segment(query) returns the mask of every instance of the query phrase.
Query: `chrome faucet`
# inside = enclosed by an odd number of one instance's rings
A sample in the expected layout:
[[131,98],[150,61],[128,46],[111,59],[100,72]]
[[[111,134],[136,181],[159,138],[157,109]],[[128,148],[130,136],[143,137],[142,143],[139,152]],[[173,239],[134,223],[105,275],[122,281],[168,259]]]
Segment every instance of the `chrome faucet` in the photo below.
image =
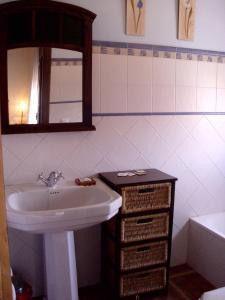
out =
[[64,178],[62,174],[62,172],[54,171],[52,171],[47,178],[43,176],[43,173],[42,173],[38,175],[38,180],[40,180],[44,183],[45,183],[47,187],[51,187],[55,186],[60,179],[60,178]]

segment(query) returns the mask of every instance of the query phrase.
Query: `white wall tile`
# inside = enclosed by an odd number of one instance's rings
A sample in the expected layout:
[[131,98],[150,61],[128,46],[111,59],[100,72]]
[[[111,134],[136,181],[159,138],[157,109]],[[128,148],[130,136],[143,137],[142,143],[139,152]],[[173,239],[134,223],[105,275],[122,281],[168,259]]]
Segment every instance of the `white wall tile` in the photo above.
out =
[[195,139],[191,136],[184,140],[182,144],[177,147],[176,152],[179,157],[183,162],[195,175],[200,181],[204,181],[207,175],[213,167],[214,166],[213,164],[207,155],[202,148]]
[[196,100],[197,98],[197,92],[196,87],[186,86],[176,86],[176,112],[196,112],[197,104]]
[[177,201],[175,202],[174,211],[174,225],[175,223],[177,227],[181,229],[188,224],[190,217],[194,217],[198,215],[197,214],[196,212],[191,206],[188,202],[184,203],[181,201]]
[[4,145],[9,149],[16,149],[16,151],[15,155],[21,160],[25,159],[34,149],[39,143],[40,145],[41,140],[45,138],[46,134],[40,133],[41,134],[29,135],[31,134],[15,135],[4,135],[3,138]]
[[28,169],[30,166],[30,170],[37,175],[43,172],[48,173],[53,170],[57,168],[62,160],[69,154],[74,151],[74,150],[83,140],[84,133],[80,133],[64,133],[63,135],[59,133],[55,133],[47,134],[26,158],[25,163]]
[[185,129],[181,124],[177,122],[177,118],[171,118],[167,124],[168,125],[164,128],[159,128],[161,127],[156,128],[156,130],[162,139],[166,142],[170,149],[174,150],[173,151],[188,137],[188,133]]
[[107,113],[120,112],[127,112],[127,56],[119,55],[107,55],[101,54],[101,96],[101,112]]
[[225,64],[223,64],[219,63],[218,66],[217,81],[217,88],[223,88],[224,90],[225,86]]
[[104,157],[110,152],[113,147],[119,143],[121,138],[117,131],[110,125],[110,121],[108,118],[104,118],[97,126],[98,130],[95,130],[97,131],[91,133],[88,137],[89,143],[95,146]]
[[197,61],[196,61],[177,60],[176,61],[176,85],[181,86],[190,86],[195,87],[197,83]]
[[221,157],[223,157],[223,153],[225,148],[225,144],[223,140],[220,137],[216,130],[212,127],[210,123],[207,119],[203,118],[192,131],[192,135],[199,144],[201,147],[208,155],[214,163],[217,163],[217,159]]
[[203,87],[212,88],[216,87],[217,81],[217,63],[202,62],[198,62],[198,67],[197,86],[199,87]]
[[157,132],[161,132],[165,130],[165,129],[168,125],[174,118],[174,116],[170,115],[168,115],[165,119],[165,116],[161,115],[152,115],[148,117],[146,116],[145,118],[152,126],[156,131]]
[[208,204],[214,202],[214,198],[207,191],[202,185],[199,185],[199,186],[195,192],[194,190],[194,192],[188,200],[189,205],[193,208],[197,215],[200,215],[209,214],[211,210],[212,212],[210,205]]
[[197,111],[200,112],[215,112],[216,110],[216,88],[197,88]]
[[146,119],[142,118],[138,118],[138,121],[134,124],[136,125],[132,126],[128,133],[126,134],[126,138],[128,139],[130,143],[134,145],[139,151],[142,154],[148,159],[151,155],[153,149],[151,145],[155,143],[153,142],[158,139],[158,135],[154,129]]
[[130,129],[130,128],[134,126],[134,125],[137,121],[137,118],[134,116],[126,116],[126,118],[123,117],[125,116],[114,116],[112,117],[108,117],[107,120],[108,125],[107,128],[112,127],[118,133],[122,136],[126,134]]
[[216,129],[220,136],[223,140],[224,142],[225,140],[225,129],[224,131],[225,124],[225,120],[224,115],[208,115],[207,118],[214,128]]
[[192,132],[193,128],[195,128],[200,121],[203,117],[202,115],[183,115],[179,116],[176,116],[177,120],[183,125],[186,130],[190,133]]
[[218,112],[225,112],[225,91],[224,87],[223,89],[218,88],[220,89],[217,89],[217,95],[216,110]]
[[[106,157],[111,163],[113,165],[118,169],[116,170],[124,170],[129,169],[133,162],[139,157],[139,153],[137,149],[126,140],[125,139],[121,139],[118,143],[114,145],[111,150]],[[126,159],[123,158],[126,157]]]
[[87,140],[84,141],[84,142],[80,144],[74,152],[68,155],[65,161],[69,163],[73,168],[78,170],[82,176],[88,176],[88,174],[92,173],[97,164],[101,161],[102,157],[101,153],[96,148],[94,145]]
[[175,110],[175,87],[171,85],[153,85],[152,90],[152,111],[155,112],[174,112]]
[[153,80],[153,84],[162,85],[174,85],[175,83],[175,59],[157,58],[153,58],[153,72],[152,76]]
[[216,130],[219,129],[224,126],[224,121],[225,121],[223,113],[222,115],[218,114],[219,115],[207,115],[206,117],[207,119]]
[[138,112],[151,111],[151,99],[152,65],[152,58],[148,57],[128,56],[128,102],[127,106],[128,112]]
[[213,201],[207,203],[207,209],[208,213],[212,213],[225,210],[225,202],[221,199],[225,197],[224,176],[224,175],[218,167],[214,166],[208,174],[205,179],[202,185],[205,190],[213,197]]
[[150,163],[141,155],[132,163],[132,169],[138,170],[143,169],[150,169],[151,167]]
[[3,166],[4,176],[5,180],[9,177],[20,163],[20,160],[12,153],[5,147],[2,148],[3,160]]

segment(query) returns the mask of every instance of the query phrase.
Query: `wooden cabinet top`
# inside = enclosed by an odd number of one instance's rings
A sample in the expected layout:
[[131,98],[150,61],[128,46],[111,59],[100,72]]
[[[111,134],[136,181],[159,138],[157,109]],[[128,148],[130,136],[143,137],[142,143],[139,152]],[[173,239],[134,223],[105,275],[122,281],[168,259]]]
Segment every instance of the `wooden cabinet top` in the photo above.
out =
[[[106,182],[110,185],[117,186],[117,187],[131,185],[143,184],[152,183],[169,182],[173,182],[177,180],[177,178],[167,174],[163,172],[156,169],[145,169],[146,173],[145,175],[139,175],[123,177],[119,177],[117,174],[120,172],[128,172],[128,171],[124,171],[108,172],[100,173],[99,175],[102,180]],[[134,172],[134,170],[129,170],[129,173],[130,172]]]

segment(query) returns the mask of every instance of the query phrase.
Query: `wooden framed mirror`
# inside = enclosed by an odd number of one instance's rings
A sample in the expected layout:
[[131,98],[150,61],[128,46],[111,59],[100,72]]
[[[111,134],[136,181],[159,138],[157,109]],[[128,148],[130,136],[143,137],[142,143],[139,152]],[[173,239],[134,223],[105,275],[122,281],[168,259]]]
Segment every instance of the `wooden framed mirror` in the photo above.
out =
[[92,23],[96,15],[85,9],[69,4],[47,0],[19,0],[0,5],[0,92],[2,127],[2,134],[19,133],[49,132],[66,131],[93,130],[96,128],[92,124]]

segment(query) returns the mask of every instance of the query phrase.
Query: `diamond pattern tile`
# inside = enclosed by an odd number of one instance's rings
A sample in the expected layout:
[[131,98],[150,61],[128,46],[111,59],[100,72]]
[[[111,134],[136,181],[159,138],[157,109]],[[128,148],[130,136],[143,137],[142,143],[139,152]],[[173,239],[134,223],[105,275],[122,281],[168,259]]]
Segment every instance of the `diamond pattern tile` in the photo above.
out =
[[[111,150],[107,156],[107,158],[111,163],[113,165],[119,170],[122,169],[129,169],[133,162],[138,158],[139,154],[139,152],[125,139],[121,139]],[[127,157],[126,158],[126,159],[123,158]]]
[[6,182],[10,175],[11,176],[13,172],[20,163],[19,157],[18,159],[15,154],[9,150],[4,146],[3,146],[2,150],[4,165],[4,178]]
[[131,143],[140,151],[143,156],[153,167],[160,168],[166,160],[170,154],[170,150],[166,144],[156,131],[151,125],[147,119],[139,118],[140,119],[129,131],[126,136]]
[[224,151],[225,147],[225,143],[221,138],[215,129],[213,128],[208,120],[204,118],[198,124],[192,131],[192,135],[195,139],[201,146],[203,149],[214,163],[217,163],[218,159],[220,161],[223,156]]
[[162,138],[167,144],[172,151],[173,151],[180,145],[181,145],[184,140],[188,137],[188,133],[185,129],[181,124],[177,122],[176,118],[171,118],[166,127],[164,128],[159,128],[155,127],[156,130]]
[[[105,171],[156,167],[178,178],[175,202],[174,225],[172,256],[173,265],[185,263],[187,254],[187,224],[190,217],[208,213],[214,213],[225,209],[225,116],[128,116],[124,117],[94,117],[94,123],[96,127],[96,132],[64,133],[56,133],[36,135],[31,135],[9,136],[4,136],[3,141],[5,183],[9,184],[25,182],[35,182],[39,172],[47,173],[55,168],[63,171],[66,180],[73,180],[78,176],[85,176]],[[40,244],[30,239],[27,243],[24,237],[12,234],[10,240],[12,264],[20,268],[21,264],[17,262],[22,252],[31,254],[26,255],[30,260],[36,256],[35,267],[39,270],[35,273],[40,275],[41,269],[37,262],[41,260],[39,248]],[[78,257],[78,263],[88,275],[88,267],[82,259]],[[93,262],[93,274],[98,275],[98,266]],[[34,273],[30,278],[39,281]],[[95,239],[95,236],[90,234],[90,241]],[[37,286],[42,286],[40,281]],[[81,247],[87,247],[84,243]],[[25,270],[25,274],[30,274]]]
[[93,144],[87,140],[84,141],[84,142],[80,144],[74,152],[67,156],[66,161],[74,170],[78,170],[80,172],[81,176],[87,176],[92,173],[97,164],[99,163],[102,158],[102,157],[101,153],[97,150]]
[[214,202],[214,198],[210,195],[204,187],[200,185],[196,191],[194,191],[194,192],[188,200],[189,205],[193,208],[197,215],[201,215],[205,214],[210,213],[210,207],[209,203],[213,203]]
[[8,149],[16,149],[15,154],[20,160],[24,160],[35,148],[39,143],[40,145],[41,140],[44,139],[47,134],[31,134],[33,135],[28,134],[24,134],[22,139],[21,140],[21,135],[15,135],[3,136],[3,140],[4,146]]
[[98,123],[97,128],[98,128],[95,132],[91,132],[88,136],[88,138],[89,142],[95,146],[103,156],[107,155],[113,147],[119,143],[120,143],[121,138],[117,131],[111,126],[111,121],[105,118]]
[[196,140],[191,136],[186,139],[176,150],[176,152],[180,158],[188,168],[190,168],[195,175],[196,175],[198,179],[203,181],[207,175],[213,167],[213,164],[202,148]]

